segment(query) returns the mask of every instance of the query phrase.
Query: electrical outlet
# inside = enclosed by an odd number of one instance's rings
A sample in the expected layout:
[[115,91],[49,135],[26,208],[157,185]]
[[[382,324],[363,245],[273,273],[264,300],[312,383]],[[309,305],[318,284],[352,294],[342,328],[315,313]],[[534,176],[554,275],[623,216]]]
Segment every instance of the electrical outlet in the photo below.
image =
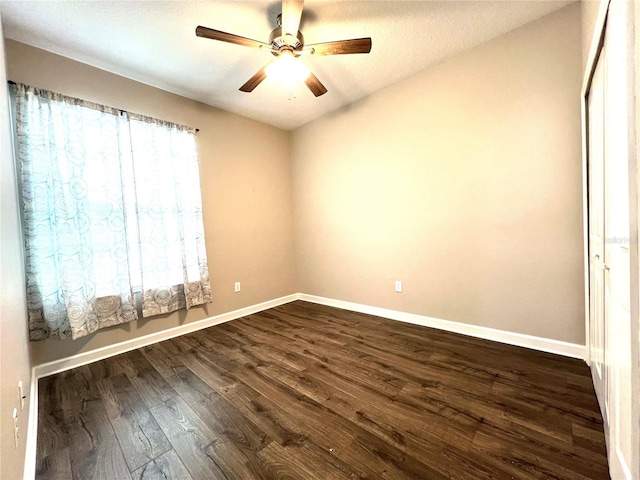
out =
[[235,282],[234,287],[234,292],[237,293],[241,291],[241,286],[240,282]]
[[18,393],[20,405],[20,411],[24,410],[24,405],[26,396],[24,395],[23,382],[19,380],[18,385]]
[[17,408],[14,408],[13,411],[12,417],[13,421],[14,433],[14,447],[17,448],[18,446],[18,415]]
[[395,292],[400,293],[402,293],[402,281],[395,281]]

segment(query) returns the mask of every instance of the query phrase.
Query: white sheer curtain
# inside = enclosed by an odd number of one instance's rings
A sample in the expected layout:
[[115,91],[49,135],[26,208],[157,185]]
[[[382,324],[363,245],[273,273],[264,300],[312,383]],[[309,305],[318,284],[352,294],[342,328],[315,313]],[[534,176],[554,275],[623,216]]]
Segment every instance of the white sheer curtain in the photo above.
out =
[[124,114],[115,109],[18,84],[15,88],[17,147],[20,187],[22,196],[30,335],[32,340],[50,337],[77,338],[102,328],[138,319],[134,294],[141,292],[143,317],[161,314],[211,301],[203,228],[195,133],[186,127],[141,116]]

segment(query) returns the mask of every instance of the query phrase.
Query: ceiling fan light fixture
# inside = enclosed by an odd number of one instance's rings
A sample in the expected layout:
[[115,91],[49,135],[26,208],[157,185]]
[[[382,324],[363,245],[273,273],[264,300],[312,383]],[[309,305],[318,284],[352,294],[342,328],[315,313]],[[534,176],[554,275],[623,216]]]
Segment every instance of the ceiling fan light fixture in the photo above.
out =
[[277,27],[271,32],[268,44],[245,37],[202,26],[196,27],[196,36],[210,39],[269,51],[276,59],[263,67],[238,89],[246,93],[251,92],[268,77],[274,79],[286,88],[293,89],[300,83],[304,82],[314,96],[318,97],[327,93],[327,89],[321,82],[297,57],[304,55],[318,56],[369,53],[371,49],[371,37],[326,42],[305,46],[304,38],[299,29],[304,0],[282,0],[282,12],[277,18]]
[[283,50],[275,61],[268,66],[266,70],[267,76],[275,80],[288,87],[294,86],[299,83],[303,82],[310,76],[310,70],[303,63],[296,59],[292,51],[288,50]]

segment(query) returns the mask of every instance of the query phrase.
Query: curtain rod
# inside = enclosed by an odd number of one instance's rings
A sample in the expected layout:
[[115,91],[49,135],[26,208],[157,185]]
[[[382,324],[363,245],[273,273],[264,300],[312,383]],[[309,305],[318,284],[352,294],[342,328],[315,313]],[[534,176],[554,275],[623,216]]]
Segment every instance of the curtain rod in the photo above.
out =
[[[8,80],[8,84],[13,85],[17,85],[16,81]],[[121,113],[127,113],[127,111],[126,110],[118,109]],[[199,133],[200,129],[199,128],[195,128],[195,132],[198,133]]]

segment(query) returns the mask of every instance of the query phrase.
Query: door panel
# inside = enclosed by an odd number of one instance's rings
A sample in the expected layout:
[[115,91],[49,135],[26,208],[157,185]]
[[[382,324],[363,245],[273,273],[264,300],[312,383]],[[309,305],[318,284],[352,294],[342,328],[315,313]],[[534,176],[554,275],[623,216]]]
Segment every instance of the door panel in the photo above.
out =
[[601,410],[604,416],[608,416],[608,406],[606,402],[606,378],[604,354],[605,350],[605,329],[604,314],[605,310],[604,279],[604,210],[604,65],[606,61],[606,49],[603,47],[593,78],[588,100],[589,138],[589,168],[588,172],[589,212],[590,298],[590,354],[594,385]]

